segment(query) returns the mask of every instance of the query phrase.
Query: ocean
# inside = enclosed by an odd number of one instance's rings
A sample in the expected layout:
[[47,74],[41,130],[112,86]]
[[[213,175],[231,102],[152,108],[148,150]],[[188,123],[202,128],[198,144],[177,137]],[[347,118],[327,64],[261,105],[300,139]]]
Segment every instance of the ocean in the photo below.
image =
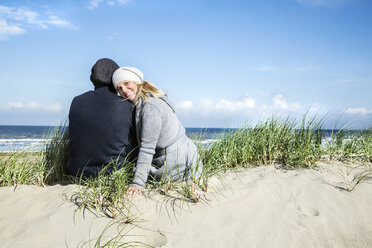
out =
[[[0,125],[0,152],[7,152],[27,150],[28,151],[37,151],[41,150],[45,148],[45,144],[48,140],[47,138],[49,133],[57,127],[51,126],[10,126]],[[236,129],[230,128],[231,129],[223,128],[186,128],[186,133],[189,137],[193,139],[197,138],[195,142],[203,144],[208,144],[212,142],[221,136],[221,134],[227,131],[233,131]],[[326,139],[331,136],[332,130],[323,130],[325,134]],[[350,132],[356,132],[355,130]]]
[[4,126],[0,125],[0,152],[5,152],[25,150],[36,151],[43,149],[44,145],[47,140],[45,135],[51,131],[55,127],[45,126]]
[[[45,144],[47,140],[48,134],[56,128],[55,126],[10,126],[0,125],[0,152],[7,152],[27,150],[28,151],[37,151],[41,150],[45,148]],[[211,128],[186,128],[186,134],[190,137],[202,137],[202,139],[197,142],[205,143],[209,143],[216,139],[220,134],[227,130],[235,130],[233,129]]]

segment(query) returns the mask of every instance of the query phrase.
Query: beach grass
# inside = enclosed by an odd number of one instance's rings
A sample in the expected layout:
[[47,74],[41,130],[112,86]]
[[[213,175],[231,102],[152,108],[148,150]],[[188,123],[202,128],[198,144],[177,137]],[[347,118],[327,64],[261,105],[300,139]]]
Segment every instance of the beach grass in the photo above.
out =
[[[103,228],[100,234],[97,238],[89,238],[89,240],[78,245],[77,247],[102,248],[114,248],[121,247],[119,248],[140,247],[146,247],[151,248],[154,247],[143,242],[137,241],[124,241],[128,239],[128,238],[135,239],[143,238],[143,235],[131,235],[130,232],[135,226],[131,226],[125,225],[125,220],[120,219],[112,220]],[[112,233],[112,229],[116,229],[116,235],[112,237],[109,233]],[[90,237],[92,225],[90,226],[89,235]]]
[[43,157],[44,151],[36,152],[20,151],[18,152],[9,152],[0,154],[0,186],[16,186],[20,184],[43,185],[44,183],[44,173],[45,173],[43,161],[44,155]]
[[282,119],[273,117],[252,127],[246,126],[235,131],[228,131],[222,134],[216,142],[212,143],[208,149],[200,150],[203,161],[205,173],[212,175],[217,171],[226,170],[234,168],[250,166],[281,164],[289,168],[309,168],[314,166],[316,161],[320,159],[322,152],[321,144],[323,135],[321,129],[322,121],[316,121],[314,118],[307,120],[305,115],[302,121],[300,127],[296,128],[295,122],[288,118]]
[[331,137],[329,139],[325,144],[323,154],[329,156],[329,159],[335,159],[341,161],[353,161],[372,162],[372,126],[371,128],[351,133],[350,131],[343,129],[338,130],[332,133]]
[[132,169],[130,165],[123,167],[117,164],[108,164],[102,169],[96,177],[92,178],[75,178],[75,183],[79,185],[79,190],[72,196],[71,200],[80,207],[102,213],[107,217],[114,218],[120,215],[121,217],[126,219],[126,222],[131,222],[136,218],[131,215],[130,209],[132,206],[130,199],[125,195],[126,191],[126,186],[130,184],[133,177]]
[[[243,167],[258,166],[281,165],[289,169],[302,168],[314,168],[316,162],[322,159],[346,161],[372,162],[372,127],[362,131],[352,133],[345,129],[334,130],[327,141],[323,128],[324,118],[309,118],[306,114],[299,122],[288,118],[272,117],[253,126],[247,125],[235,130],[226,130],[213,142],[207,146],[198,145],[199,154],[204,166],[201,180],[195,183],[201,188],[207,188],[208,178],[227,170]],[[43,151],[35,152],[24,151],[0,154],[0,186],[15,186],[21,184],[49,185],[68,180],[73,183],[80,185],[80,190],[73,200],[79,205],[88,208],[103,211],[107,216],[114,217],[129,204],[125,196],[126,186],[131,182],[134,163],[122,166],[113,163],[106,166],[96,178],[85,179],[72,177],[67,175],[65,166],[68,158],[68,126],[64,124],[47,134],[48,141]],[[166,192],[173,189],[179,189],[181,199],[187,200],[192,193],[186,186],[180,186],[168,180],[164,180],[160,182],[154,182],[148,185],[148,189]],[[130,214],[124,210],[123,214],[130,220]],[[203,138],[194,137],[197,141]]]

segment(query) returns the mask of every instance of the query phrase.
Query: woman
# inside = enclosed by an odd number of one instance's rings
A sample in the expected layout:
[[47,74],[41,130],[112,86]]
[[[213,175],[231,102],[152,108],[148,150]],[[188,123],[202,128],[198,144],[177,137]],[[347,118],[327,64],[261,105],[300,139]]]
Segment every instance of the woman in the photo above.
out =
[[130,197],[141,193],[149,175],[154,179],[168,178],[173,181],[196,181],[200,176],[202,168],[202,164],[198,158],[197,149],[194,143],[186,136],[184,128],[175,114],[174,108],[163,92],[147,81],[143,80],[143,73],[136,68],[130,67],[123,67],[116,70],[113,75],[112,79],[114,86],[122,97],[134,103],[136,107],[135,116],[137,136],[139,147],[139,153],[134,178],[132,183],[127,189],[127,193]]

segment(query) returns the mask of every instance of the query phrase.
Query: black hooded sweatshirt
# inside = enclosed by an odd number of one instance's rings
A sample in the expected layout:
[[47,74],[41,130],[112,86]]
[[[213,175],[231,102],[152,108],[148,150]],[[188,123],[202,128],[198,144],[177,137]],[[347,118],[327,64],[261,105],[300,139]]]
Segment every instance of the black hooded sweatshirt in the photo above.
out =
[[95,90],[87,92],[74,98],[71,104],[69,115],[69,158],[67,164],[67,169],[69,173],[75,176],[80,176],[82,172],[84,177],[95,177],[103,167],[109,163],[119,163],[124,166],[127,156],[135,146],[135,128],[133,124],[133,104],[118,96],[111,82],[112,74],[119,66],[113,61],[109,59],[99,59],[92,68],[91,80],[95,86]]

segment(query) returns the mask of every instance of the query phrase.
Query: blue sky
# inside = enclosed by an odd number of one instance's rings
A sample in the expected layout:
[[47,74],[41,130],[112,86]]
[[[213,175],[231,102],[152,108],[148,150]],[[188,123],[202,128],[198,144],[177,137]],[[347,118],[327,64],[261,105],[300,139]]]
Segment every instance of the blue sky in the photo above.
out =
[[299,119],[308,111],[310,115],[327,116],[326,126],[331,127],[338,121],[352,128],[370,127],[372,119],[372,2],[368,0],[264,0],[239,1],[205,0],[110,0],[50,1],[0,1],[0,125],[55,125],[66,119],[72,97],[94,88],[89,80],[90,69],[97,59],[104,57],[112,58],[121,66],[134,66],[142,70],[146,78],[160,88],[168,91],[169,98],[176,104],[178,116],[186,127],[233,127],[256,122],[272,115],[290,116]]

